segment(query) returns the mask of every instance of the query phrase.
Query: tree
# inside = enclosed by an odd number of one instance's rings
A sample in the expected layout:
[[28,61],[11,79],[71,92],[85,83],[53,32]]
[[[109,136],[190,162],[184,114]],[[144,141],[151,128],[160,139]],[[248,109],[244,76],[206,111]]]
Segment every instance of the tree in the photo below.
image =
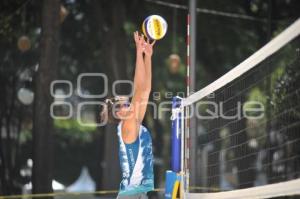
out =
[[[24,10],[33,10],[37,4],[32,2],[29,4],[19,0],[11,1],[3,0],[0,4],[0,11],[1,15],[0,24],[0,59],[2,60],[0,64],[0,89],[1,93],[0,104],[0,173],[0,195],[7,195],[20,193],[21,189],[21,184],[27,183],[29,179],[20,175],[20,169],[26,159],[20,156],[23,151],[20,140],[22,127],[27,119],[27,121],[31,119],[31,105],[24,105],[17,99],[19,89],[24,86],[20,77],[28,69],[36,64],[36,53],[35,48],[31,44],[31,48],[23,52],[17,44],[21,36],[27,35],[29,39],[29,35],[38,17],[32,17]],[[30,39],[31,43],[36,39],[34,33]],[[19,23],[23,20],[22,25]]]
[[[108,72],[110,85],[116,80],[122,80],[127,79],[127,57],[128,49],[126,43],[126,35],[124,30],[125,16],[125,3],[120,0],[114,2],[108,1],[100,3],[99,1],[94,1],[95,14],[98,24],[98,30],[99,34],[103,35],[103,47],[105,50],[105,65],[110,67],[111,70]],[[120,181],[120,171],[118,159],[118,143],[115,125],[108,125],[105,127],[104,144],[104,163],[105,161],[103,172],[102,188],[107,189],[117,189]],[[116,90],[125,93],[128,91],[128,88],[121,87]],[[105,3],[107,7],[112,11],[110,12],[104,12],[103,8]],[[102,28],[106,26],[108,28],[106,31]],[[106,21],[101,21],[106,18]]]
[[49,113],[51,102],[52,104],[52,98],[49,91],[51,82],[55,79],[57,66],[59,45],[59,32],[60,22],[59,18],[60,0],[44,0],[42,4],[42,34],[40,44],[40,52],[39,67],[35,79],[35,91],[33,125],[33,159],[34,163],[32,180],[33,184],[33,193],[47,193],[52,192],[53,166],[53,121]]

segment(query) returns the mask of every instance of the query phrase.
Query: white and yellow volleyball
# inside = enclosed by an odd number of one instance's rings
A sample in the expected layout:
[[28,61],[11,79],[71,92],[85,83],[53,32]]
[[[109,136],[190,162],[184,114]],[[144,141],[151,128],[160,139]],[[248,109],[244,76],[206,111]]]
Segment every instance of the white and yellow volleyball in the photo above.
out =
[[162,39],[165,35],[167,31],[167,24],[166,20],[162,17],[158,15],[150,15],[152,16],[148,16],[144,21],[142,25],[142,30],[145,36],[150,39],[153,40],[158,40]]

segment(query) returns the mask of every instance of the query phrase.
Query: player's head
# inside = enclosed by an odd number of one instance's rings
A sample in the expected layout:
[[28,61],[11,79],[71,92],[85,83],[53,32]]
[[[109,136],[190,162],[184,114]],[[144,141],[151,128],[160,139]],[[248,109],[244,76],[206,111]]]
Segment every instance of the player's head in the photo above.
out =
[[124,96],[118,96],[111,98],[107,98],[105,101],[105,105],[101,113],[101,121],[103,122],[114,123],[118,123],[123,120],[127,119],[131,117],[133,113],[132,107],[130,103],[129,98]]

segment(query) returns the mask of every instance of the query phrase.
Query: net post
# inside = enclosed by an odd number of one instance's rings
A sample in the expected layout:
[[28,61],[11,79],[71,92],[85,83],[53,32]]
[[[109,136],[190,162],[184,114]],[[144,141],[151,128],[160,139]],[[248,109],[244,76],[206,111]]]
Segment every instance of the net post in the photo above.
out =
[[182,149],[181,142],[181,113],[180,115],[181,98],[177,96],[175,97],[173,97],[172,106],[172,149],[171,164],[171,168],[173,172],[179,173],[181,170],[182,169],[181,165],[181,147]]
[[171,166],[173,173],[177,173],[178,181],[179,183],[180,181],[180,190],[178,190],[180,194],[180,198],[184,198],[185,188],[185,182],[184,161],[185,153],[184,140],[184,109],[181,104],[183,99],[177,96],[173,98],[172,105],[172,151]]
[[[188,96],[190,96],[194,91],[195,93],[196,83],[196,43],[197,33],[196,35],[197,27],[197,0],[189,0],[189,18],[188,22],[189,26],[189,78],[189,89]],[[189,158],[196,156],[196,147],[195,149],[196,141],[196,129],[194,128],[196,125],[196,119],[193,114],[194,106],[189,106],[187,107],[188,115],[187,120],[189,127],[189,131],[188,131],[186,136],[187,142],[187,164],[188,162],[187,169],[187,175],[190,171],[197,172],[196,166],[196,162],[194,158]],[[188,181],[188,188],[190,184],[194,185],[196,181],[197,175],[197,173],[195,173],[191,176],[188,175],[187,181]]]

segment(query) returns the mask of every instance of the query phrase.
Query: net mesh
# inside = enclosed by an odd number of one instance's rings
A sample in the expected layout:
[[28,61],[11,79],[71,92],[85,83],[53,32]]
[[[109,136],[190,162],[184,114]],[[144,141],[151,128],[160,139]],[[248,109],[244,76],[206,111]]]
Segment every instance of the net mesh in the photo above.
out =
[[[188,192],[193,193],[210,193],[215,195],[198,195],[188,194],[192,198],[227,198],[223,191],[231,194],[229,198],[234,198],[232,192],[248,190],[249,198],[256,198],[253,194],[257,193],[257,198],[267,198],[278,196],[300,194],[293,187],[298,190],[300,186],[300,68],[300,36],[291,39],[291,35],[287,34],[283,37],[290,41],[278,50],[263,59],[253,67],[222,86],[214,85],[223,81],[215,82],[209,86],[212,90],[203,89],[185,100],[185,104],[190,104],[189,108],[195,122],[191,122],[189,129],[190,135],[194,134],[194,139],[190,139],[189,152],[190,173]],[[239,192],[236,198],[247,198],[244,192]],[[218,197],[217,192],[223,192]],[[261,189],[262,195],[259,195]]]

